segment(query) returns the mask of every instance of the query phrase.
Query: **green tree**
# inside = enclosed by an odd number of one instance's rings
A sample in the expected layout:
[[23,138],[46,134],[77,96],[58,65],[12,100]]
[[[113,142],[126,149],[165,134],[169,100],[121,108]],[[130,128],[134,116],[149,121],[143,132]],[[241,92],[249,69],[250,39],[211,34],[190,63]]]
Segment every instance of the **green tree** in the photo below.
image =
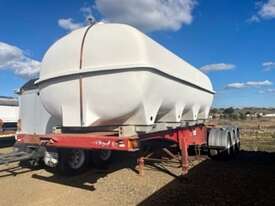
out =
[[239,118],[242,120],[245,120],[246,119],[246,115],[245,114],[240,112],[239,114]]
[[211,111],[212,114],[218,113],[218,109],[214,108],[212,108]]
[[228,107],[230,108],[226,108],[224,111],[224,114],[227,115],[232,115],[235,111],[233,107]]

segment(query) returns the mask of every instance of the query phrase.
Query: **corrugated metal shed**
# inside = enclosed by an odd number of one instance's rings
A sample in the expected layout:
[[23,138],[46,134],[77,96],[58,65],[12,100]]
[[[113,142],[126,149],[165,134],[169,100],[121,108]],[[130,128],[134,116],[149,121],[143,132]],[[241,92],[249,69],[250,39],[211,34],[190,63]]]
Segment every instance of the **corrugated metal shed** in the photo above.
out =
[[6,123],[17,122],[18,118],[18,113],[19,109],[18,105],[18,101],[17,99],[12,97],[8,97],[0,96],[0,120],[1,122]]

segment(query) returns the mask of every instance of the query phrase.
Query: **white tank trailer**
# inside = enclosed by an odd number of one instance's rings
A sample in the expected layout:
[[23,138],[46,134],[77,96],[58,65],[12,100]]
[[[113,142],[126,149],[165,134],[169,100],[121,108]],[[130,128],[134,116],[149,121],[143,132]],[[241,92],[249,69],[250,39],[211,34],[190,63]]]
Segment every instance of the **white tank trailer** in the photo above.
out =
[[45,108],[53,117],[62,122],[64,127],[86,127],[119,125],[152,125],[159,122],[179,123],[184,120],[200,120],[207,119],[212,102],[214,93],[211,82],[207,76],[138,30],[128,25],[105,23],[98,23],[74,31],[60,39],[49,48],[43,59],[38,83],[41,101]]
[[31,159],[32,164],[38,164],[43,158],[45,164],[61,174],[76,174],[84,170],[91,158],[94,165],[101,167],[111,161],[113,151],[135,152],[140,150],[139,167],[139,172],[142,176],[145,161],[150,161],[143,148],[149,149],[153,152],[165,148],[166,153],[172,155],[167,148],[171,145],[177,145],[181,155],[182,174],[187,174],[189,166],[188,149],[192,145],[198,153],[200,148],[208,148],[210,158],[222,157],[227,158],[239,151],[239,129],[234,127],[218,128],[209,128],[199,120],[207,119],[213,99],[214,92],[210,81],[207,76],[148,37],[133,27],[121,24],[102,24],[98,23],[72,32],[59,40],[48,50],[43,59],[42,66],[39,79],[28,82],[21,88],[19,93],[21,130],[16,135],[17,142],[15,146],[15,152],[5,155],[0,155],[0,164]]

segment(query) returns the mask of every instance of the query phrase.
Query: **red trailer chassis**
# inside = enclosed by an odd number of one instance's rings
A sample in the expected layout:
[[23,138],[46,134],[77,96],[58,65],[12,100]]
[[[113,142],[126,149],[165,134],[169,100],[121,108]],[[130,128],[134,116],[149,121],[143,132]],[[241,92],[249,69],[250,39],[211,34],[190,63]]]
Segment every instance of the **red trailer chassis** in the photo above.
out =
[[[175,143],[179,146],[181,152],[181,156],[180,160],[183,174],[187,174],[189,166],[188,149],[190,145],[195,145],[199,146],[207,144],[208,128],[204,125],[197,125],[195,126],[191,126],[180,128],[173,129],[151,133],[143,134],[135,136],[124,137],[120,137],[116,134],[106,133],[87,133],[83,134],[75,133],[55,133],[43,135],[17,134],[17,142],[25,144],[42,145],[49,147],[66,148],[72,148],[96,150],[96,149],[107,150],[112,150],[133,152],[139,150],[142,144],[150,140],[160,140],[167,141]],[[144,157],[138,159],[141,176],[143,173]]]

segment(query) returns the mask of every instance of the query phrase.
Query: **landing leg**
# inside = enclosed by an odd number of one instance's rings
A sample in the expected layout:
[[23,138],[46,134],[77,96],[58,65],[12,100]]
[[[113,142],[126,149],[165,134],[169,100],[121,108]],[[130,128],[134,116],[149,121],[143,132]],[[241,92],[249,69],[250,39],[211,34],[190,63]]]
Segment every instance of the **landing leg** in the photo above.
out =
[[181,137],[180,141],[181,157],[182,173],[182,175],[186,175],[188,173],[189,165],[188,150],[188,145],[183,137],[182,139]]
[[138,160],[138,164],[139,166],[138,171],[140,176],[144,176],[144,157],[140,157]]

